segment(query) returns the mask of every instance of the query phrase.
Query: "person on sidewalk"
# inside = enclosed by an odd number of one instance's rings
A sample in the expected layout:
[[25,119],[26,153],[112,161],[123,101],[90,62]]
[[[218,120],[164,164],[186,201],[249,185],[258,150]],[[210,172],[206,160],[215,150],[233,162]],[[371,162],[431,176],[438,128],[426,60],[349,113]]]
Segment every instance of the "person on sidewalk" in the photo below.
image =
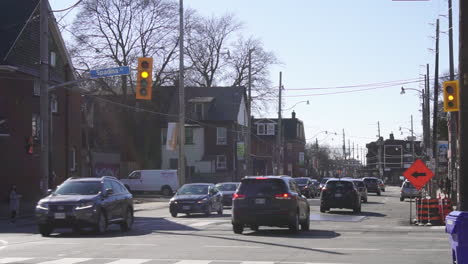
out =
[[10,190],[9,197],[9,203],[11,215],[10,222],[12,223],[16,222],[16,219],[18,211],[20,195],[18,194],[16,189],[16,185],[13,185]]

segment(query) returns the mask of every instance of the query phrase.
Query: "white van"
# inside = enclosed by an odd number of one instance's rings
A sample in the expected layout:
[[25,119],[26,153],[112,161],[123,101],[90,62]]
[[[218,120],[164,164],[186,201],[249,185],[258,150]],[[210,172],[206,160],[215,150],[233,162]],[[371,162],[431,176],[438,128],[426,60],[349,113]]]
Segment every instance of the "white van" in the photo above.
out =
[[177,170],[137,170],[129,174],[127,178],[119,179],[131,192],[137,191],[148,192],[162,192],[163,195],[167,196],[171,195],[179,188],[179,184],[177,174]]

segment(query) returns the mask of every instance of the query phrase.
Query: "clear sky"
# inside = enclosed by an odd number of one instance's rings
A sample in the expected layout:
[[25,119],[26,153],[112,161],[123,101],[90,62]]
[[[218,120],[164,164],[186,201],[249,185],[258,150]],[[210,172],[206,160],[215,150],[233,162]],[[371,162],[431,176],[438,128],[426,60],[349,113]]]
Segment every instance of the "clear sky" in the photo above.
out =
[[[300,91],[291,89],[334,87],[356,85],[356,89],[377,87],[376,85],[362,86],[368,84],[419,78],[426,70],[421,65],[430,64],[430,76],[434,76],[435,52],[430,50],[435,48],[435,21],[439,16],[441,31],[448,32],[448,2],[443,0],[415,1],[369,0],[222,0],[185,0],[184,5],[208,16],[232,13],[245,25],[241,34],[247,37],[251,35],[263,41],[265,49],[273,51],[284,65],[272,67],[271,80],[277,86],[279,73],[282,70],[286,109],[301,101],[309,100],[310,104],[300,103],[294,108],[298,118],[304,121],[306,129],[306,137],[311,142],[318,138],[319,142],[336,147],[342,147],[342,128],[351,142],[362,147],[367,143],[376,139],[377,131],[377,121],[380,121],[381,133],[386,139],[392,130],[398,139],[410,135],[404,128],[404,135],[400,135],[399,126],[410,128],[410,115],[414,116],[414,129],[417,136],[422,136],[421,119],[421,102],[416,91],[409,91],[404,95],[400,95],[400,89],[402,85],[358,92],[318,96],[312,94],[344,91],[349,89],[306,90]],[[440,75],[447,73],[449,68],[448,49],[448,33],[440,33]],[[455,64],[457,69],[458,53],[458,12],[459,0],[453,0]],[[53,9],[65,8],[72,5],[77,0],[50,0]],[[419,82],[403,85],[408,88],[422,88]],[[71,21],[76,12],[71,12],[63,21]],[[264,115],[272,117],[276,116],[276,109],[272,108],[271,112]],[[338,136],[326,135],[325,130],[339,133]],[[291,110],[283,112],[283,117],[290,117]]]

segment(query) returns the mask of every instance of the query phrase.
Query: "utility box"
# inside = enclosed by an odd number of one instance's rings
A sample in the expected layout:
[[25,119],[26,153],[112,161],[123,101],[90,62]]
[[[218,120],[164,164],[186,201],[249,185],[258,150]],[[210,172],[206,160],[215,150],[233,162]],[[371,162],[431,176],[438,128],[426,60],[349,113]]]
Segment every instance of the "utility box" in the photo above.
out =
[[450,234],[449,239],[452,249],[452,255],[453,263],[461,264],[464,263],[468,263],[468,212],[456,211],[452,211],[446,218],[446,233]]

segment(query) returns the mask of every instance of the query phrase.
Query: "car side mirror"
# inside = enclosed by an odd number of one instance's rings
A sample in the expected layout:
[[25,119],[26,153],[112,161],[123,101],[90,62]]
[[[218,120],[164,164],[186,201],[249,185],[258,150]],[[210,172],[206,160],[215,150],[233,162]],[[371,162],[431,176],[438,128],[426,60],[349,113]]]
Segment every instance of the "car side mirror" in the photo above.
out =
[[46,193],[48,195],[52,194],[53,193],[53,189],[48,189]]
[[114,192],[112,188],[109,188],[105,190],[104,195],[106,197],[111,195],[115,193]]

